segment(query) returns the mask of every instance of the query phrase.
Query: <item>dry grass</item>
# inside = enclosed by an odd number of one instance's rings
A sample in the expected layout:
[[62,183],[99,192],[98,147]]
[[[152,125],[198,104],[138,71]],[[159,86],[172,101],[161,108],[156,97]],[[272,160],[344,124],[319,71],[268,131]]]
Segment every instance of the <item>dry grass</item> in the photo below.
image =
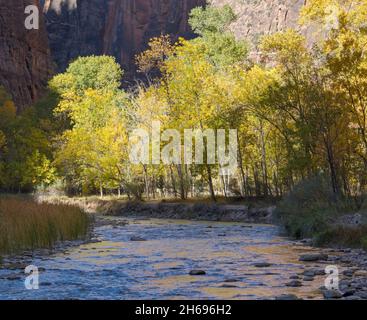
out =
[[38,203],[31,199],[12,197],[0,197],[0,254],[10,254],[25,250],[32,250],[38,248],[52,248],[58,241],[75,240],[85,238],[89,229],[89,218],[87,214],[77,207],[61,204]]
[[317,245],[324,246],[334,246],[345,247],[362,248],[367,251],[367,228],[366,224],[361,226],[352,227],[348,226],[338,226],[330,227],[322,233],[318,234],[315,240]]

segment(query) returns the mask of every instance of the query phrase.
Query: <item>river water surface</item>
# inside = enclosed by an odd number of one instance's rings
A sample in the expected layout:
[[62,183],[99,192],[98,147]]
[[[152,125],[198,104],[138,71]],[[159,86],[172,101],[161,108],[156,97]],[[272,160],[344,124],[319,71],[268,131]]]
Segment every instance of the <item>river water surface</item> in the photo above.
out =
[[[313,249],[297,245],[288,239],[280,237],[278,227],[266,225],[249,225],[238,223],[225,223],[171,220],[106,218],[101,220],[94,232],[95,242],[69,247],[65,250],[48,255],[34,254],[21,263],[36,265],[40,270],[40,286],[38,290],[26,290],[24,284],[25,275],[24,270],[17,266],[0,268],[0,299],[266,299],[284,294],[294,294],[301,298],[316,299],[321,298],[317,288],[323,285],[324,277],[316,277],[314,281],[304,283],[302,287],[294,288],[285,285],[292,275],[302,273],[304,266],[298,261],[299,255]],[[206,275],[192,277],[189,272],[194,269],[205,270]],[[147,241],[130,241],[133,236],[143,237]],[[271,264],[268,268],[255,265],[264,262]]]

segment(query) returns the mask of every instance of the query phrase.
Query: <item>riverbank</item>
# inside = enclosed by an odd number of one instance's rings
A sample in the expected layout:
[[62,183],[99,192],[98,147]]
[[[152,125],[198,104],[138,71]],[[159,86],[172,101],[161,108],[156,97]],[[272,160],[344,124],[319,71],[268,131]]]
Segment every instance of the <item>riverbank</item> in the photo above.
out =
[[[322,293],[324,299],[360,300],[367,300],[367,252],[362,249],[347,249],[319,248],[313,247],[312,249],[300,255],[299,259],[304,265],[304,271],[290,277],[287,285],[293,287],[301,287],[315,280],[318,276],[322,276],[324,280],[324,284],[320,286],[318,290]],[[328,283],[327,278],[328,276],[334,277],[334,282],[336,279],[336,289],[331,289],[324,286]],[[305,240],[295,242],[295,245],[301,245],[308,247],[311,243]],[[327,275],[328,268],[330,273]]]
[[68,241],[85,239],[89,231],[90,220],[87,214],[78,207],[65,204],[41,203],[37,202],[29,197],[5,196],[0,196],[0,257],[20,253],[24,251],[45,248],[53,248],[61,242]]
[[325,207],[323,212],[315,212],[313,208],[306,209],[300,205],[292,208],[291,213],[284,213],[284,201],[279,202],[260,200],[256,201],[234,200],[221,201],[216,203],[203,199],[181,201],[177,200],[163,200],[135,202],[113,198],[103,199],[92,197],[69,198],[65,197],[39,197],[38,201],[49,203],[59,203],[78,207],[87,212],[94,215],[167,219],[175,219],[201,221],[210,221],[233,222],[264,224],[275,224],[281,227],[285,235],[295,239],[312,239],[312,245],[319,247],[348,248],[358,248],[367,249],[367,214],[362,212],[352,213],[346,209],[346,214],[341,211],[337,213],[333,207]]
[[274,213],[276,206],[270,203],[262,202],[254,204],[245,204],[241,202],[225,203],[215,203],[203,201],[192,201],[180,202],[158,201],[134,202],[123,200],[104,200],[92,198],[69,198],[63,197],[59,198],[47,197],[40,197],[38,201],[52,203],[61,203],[76,206],[92,214],[108,216],[131,217],[156,218],[161,219],[176,219],[185,220],[208,221],[235,222],[250,223],[270,224],[274,223]]
[[[204,281],[208,286],[208,290],[224,298],[239,299],[256,298],[282,300],[307,299],[341,299],[352,300],[367,299],[367,253],[360,249],[315,248],[311,240],[296,241],[279,236],[279,228],[270,224],[274,218],[274,206],[252,205],[241,203],[228,204],[224,203],[215,204],[197,201],[192,203],[160,202],[134,203],[120,200],[108,201],[86,198],[44,199],[38,201],[51,202],[55,205],[66,205],[76,207],[95,215],[94,229],[89,241],[66,241],[52,249],[40,249],[5,259],[0,267],[1,279],[12,283],[22,279],[24,272],[24,266],[33,263],[40,265],[42,277],[46,278],[46,286],[52,286],[53,266],[55,257],[61,257],[63,263],[75,265],[78,274],[73,281],[79,281],[83,274],[84,259],[98,259],[90,262],[93,269],[98,268],[99,260],[104,261],[111,251],[111,260],[117,259],[118,265],[123,261],[130,266],[130,260],[134,261],[137,255],[142,254],[140,259],[152,261],[160,258],[160,252],[150,255],[156,246],[168,252],[167,260],[155,263],[153,269],[144,270],[137,261],[138,280],[164,267],[163,274],[171,274],[167,280],[161,278],[162,285],[172,278],[175,283],[186,277],[196,286],[196,281]],[[329,290],[325,288],[326,268],[334,265],[338,270],[339,290]],[[204,247],[210,245],[213,256],[206,255]],[[130,256],[119,251],[121,246],[131,251]],[[174,265],[172,270],[164,268],[173,264],[173,259],[179,261],[180,265]],[[194,248],[202,246],[198,252],[193,252]],[[212,284],[213,277],[220,283]],[[82,266],[76,265],[80,259]],[[269,234],[262,238],[264,232]],[[183,252],[185,256],[181,262]]]

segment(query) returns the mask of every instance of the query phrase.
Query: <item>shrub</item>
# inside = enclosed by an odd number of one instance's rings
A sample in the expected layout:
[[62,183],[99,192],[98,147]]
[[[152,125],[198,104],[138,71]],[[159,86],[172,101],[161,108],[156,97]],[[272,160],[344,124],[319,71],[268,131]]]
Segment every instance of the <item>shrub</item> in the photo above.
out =
[[311,237],[322,232],[327,229],[328,225],[341,213],[345,213],[356,209],[354,203],[347,199],[337,198],[333,192],[328,179],[321,174],[310,179],[303,181],[296,186],[293,191],[288,194],[279,204],[276,211],[276,215],[288,234],[296,238]]
[[361,240],[361,245],[364,250],[367,251],[367,235],[364,235]]
[[315,244],[322,246],[326,245],[331,246],[349,247],[362,248],[367,249],[367,226],[352,227],[348,226],[331,226],[324,231],[318,234],[315,238]]

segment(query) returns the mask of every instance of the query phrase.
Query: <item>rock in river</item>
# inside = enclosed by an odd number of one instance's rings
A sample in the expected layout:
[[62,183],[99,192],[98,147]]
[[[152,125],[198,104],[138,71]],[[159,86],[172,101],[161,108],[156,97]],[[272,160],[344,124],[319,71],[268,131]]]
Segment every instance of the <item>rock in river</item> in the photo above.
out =
[[286,284],[286,286],[291,287],[300,287],[302,286],[302,282],[298,280],[293,280]]
[[198,275],[205,275],[206,273],[205,271],[201,270],[192,270],[188,273],[191,275],[197,276]]
[[260,263],[256,263],[253,265],[257,268],[266,268],[272,266],[272,265],[271,263],[263,262],[258,262]]
[[139,236],[132,236],[130,239],[130,241],[145,241],[147,240]]
[[324,298],[327,299],[338,299],[342,298],[343,295],[342,294],[339,290],[324,290],[323,293]]
[[315,276],[315,272],[312,270],[305,270],[303,273],[304,276],[307,277],[313,277]]
[[290,294],[282,294],[284,295],[277,296],[273,299],[278,300],[300,300],[296,295]]
[[308,281],[306,282],[314,281],[314,277],[310,276],[305,276],[303,279],[303,281]]
[[299,261],[311,262],[323,260],[327,260],[328,259],[328,255],[327,254],[317,253],[310,253],[308,254],[304,254],[300,256]]

